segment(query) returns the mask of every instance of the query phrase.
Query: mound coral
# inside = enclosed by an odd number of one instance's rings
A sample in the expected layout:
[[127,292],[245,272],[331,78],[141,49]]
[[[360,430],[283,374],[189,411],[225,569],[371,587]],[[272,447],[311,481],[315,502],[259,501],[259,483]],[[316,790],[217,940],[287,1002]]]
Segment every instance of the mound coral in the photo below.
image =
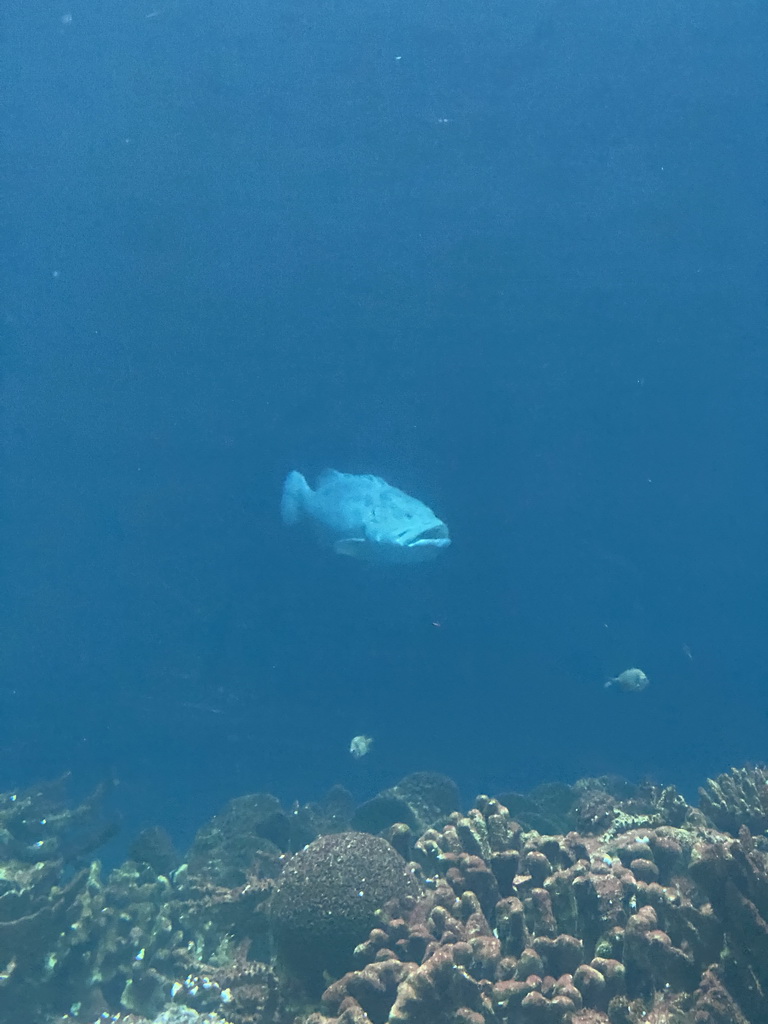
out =
[[283,962],[313,988],[325,972],[340,973],[352,964],[351,956],[355,945],[366,936],[375,922],[376,911],[388,901],[414,890],[415,884],[404,860],[385,839],[364,833],[348,832],[324,837],[313,842],[289,860],[277,882],[271,901],[270,916],[277,948]]

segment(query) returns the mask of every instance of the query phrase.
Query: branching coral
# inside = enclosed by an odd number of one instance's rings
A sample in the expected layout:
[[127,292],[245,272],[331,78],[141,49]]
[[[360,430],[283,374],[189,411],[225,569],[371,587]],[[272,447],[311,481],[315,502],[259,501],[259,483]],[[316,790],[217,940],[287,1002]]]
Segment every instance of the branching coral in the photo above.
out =
[[718,829],[736,836],[742,826],[747,827],[754,836],[768,831],[768,770],[756,766],[732,770],[707,781],[707,785],[699,789],[702,810]]

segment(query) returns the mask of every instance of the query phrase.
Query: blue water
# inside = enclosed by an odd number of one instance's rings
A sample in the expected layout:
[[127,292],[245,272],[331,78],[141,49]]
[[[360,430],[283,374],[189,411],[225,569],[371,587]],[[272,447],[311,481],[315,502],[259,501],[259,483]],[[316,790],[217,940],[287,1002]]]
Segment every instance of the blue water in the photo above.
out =
[[[705,777],[768,752],[768,549],[766,271],[765,7],[760,3],[521,2],[243,2],[8,0],[3,5],[2,443],[0,645],[0,786],[9,788],[71,770],[76,789],[112,775],[121,783],[113,799],[130,829],[159,822],[184,839],[229,797],[261,789],[305,802],[339,781],[361,799],[419,768],[450,773],[466,796],[609,772],[677,784],[691,797]],[[311,475],[325,467],[378,474],[430,504],[450,527],[454,545],[432,565],[381,570],[329,555],[279,523],[282,478],[293,467]],[[652,680],[641,695],[604,691],[604,679],[637,664]],[[357,733],[374,737],[372,753],[356,762],[347,747]]]

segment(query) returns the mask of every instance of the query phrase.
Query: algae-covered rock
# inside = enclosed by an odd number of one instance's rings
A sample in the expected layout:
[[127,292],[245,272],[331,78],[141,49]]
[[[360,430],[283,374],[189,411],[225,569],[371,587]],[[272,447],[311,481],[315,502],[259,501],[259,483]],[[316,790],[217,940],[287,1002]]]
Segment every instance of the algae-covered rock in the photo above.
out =
[[138,835],[130,848],[130,858],[140,864],[147,864],[159,875],[169,876],[180,865],[181,861],[170,836],[166,830],[158,825],[143,829]]
[[233,888],[245,884],[249,876],[256,873],[267,876],[277,873],[276,865],[281,851],[287,849],[291,830],[289,818],[276,798],[268,794],[256,793],[232,799],[223,810],[199,830],[187,857],[190,872],[220,886]]
[[342,786],[335,786],[319,801],[303,805],[295,804],[289,814],[281,805],[278,799],[267,793],[250,794],[230,800],[222,810],[199,830],[186,858],[191,873],[220,886],[231,887],[241,886],[256,873],[261,877],[275,877],[279,872],[279,859],[281,854],[298,851],[320,835],[348,831],[354,804],[352,796]]
[[352,818],[353,829],[378,834],[396,823],[406,824],[417,835],[443,820],[459,808],[459,794],[455,783],[445,775],[432,772],[416,772],[407,776],[394,786],[385,790],[357,808]]
[[535,829],[540,832],[550,834],[568,831],[571,826],[569,815],[576,798],[572,787],[562,783],[549,783],[538,786],[528,794],[508,792],[499,795],[498,799],[508,810],[512,818],[520,823],[525,830]]
[[365,939],[376,921],[376,912],[391,899],[405,896],[416,889],[416,884],[403,859],[386,840],[363,833],[349,832],[324,837],[313,842],[288,862],[279,878],[271,901],[270,914],[274,936],[282,961],[312,989],[319,987],[324,971],[337,975],[351,967],[354,947]]
[[663,787],[648,782],[634,785],[616,776],[579,779],[573,786],[576,797],[571,814],[571,827],[584,835],[617,835],[624,831],[641,826],[654,827],[665,825],[680,827],[686,824],[696,825],[704,823],[699,812],[691,808],[673,786]]

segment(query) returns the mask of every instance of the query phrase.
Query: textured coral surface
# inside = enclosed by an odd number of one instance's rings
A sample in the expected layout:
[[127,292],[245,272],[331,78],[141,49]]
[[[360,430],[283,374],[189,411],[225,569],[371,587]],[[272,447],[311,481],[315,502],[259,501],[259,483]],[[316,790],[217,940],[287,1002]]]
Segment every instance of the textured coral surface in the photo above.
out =
[[233,801],[201,831],[183,858],[160,828],[148,830],[133,843],[131,860],[106,875],[91,853],[113,829],[100,810],[103,791],[76,808],[67,806],[57,785],[0,796],[0,1024],[147,1024],[647,1024],[766,1024],[768,1020],[768,844],[764,829],[766,773],[749,767],[727,773],[703,788],[700,808],[691,808],[672,787],[634,786],[616,779],[594,779],[496,798],[480,796],[466,812],[456,810],[455,788],[440,776],[413,776],[357,810],[348,794],[336,789],[320,804],[286,810],[271,796],[256,793]]

